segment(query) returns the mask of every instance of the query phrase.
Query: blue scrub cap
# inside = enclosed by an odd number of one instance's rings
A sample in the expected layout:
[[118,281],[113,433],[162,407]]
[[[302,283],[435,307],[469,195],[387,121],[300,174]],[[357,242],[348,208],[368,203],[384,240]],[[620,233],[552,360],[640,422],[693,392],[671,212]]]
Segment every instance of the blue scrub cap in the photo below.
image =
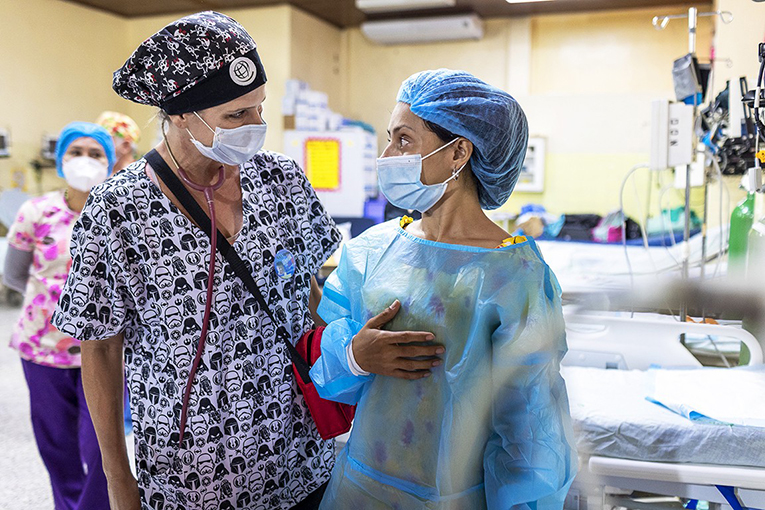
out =
[[90,137],[99,143],[103,148],[106,154],[108,161],[108,172],[111,174],[116,158],[115,150],[113,140],[110,134],[102,127],[96,124],[87,122],[72,122],[64,127],[59,136],[56,146],[56,165],[58,175],[63,178],[62,159],[68,148],[74,140],[83,137]]
[[414,114],[472,142],[475,148],[470,162],[472,170],[479,182],[479,199],[483,209],[496,209],[506,202],[514,188],[523,165],[529,136],[526,116],[517,101],[507,93],[489,85],[466,72],[443,69],[420,72],[409,77],[401,86],[397,100],[409,105]]

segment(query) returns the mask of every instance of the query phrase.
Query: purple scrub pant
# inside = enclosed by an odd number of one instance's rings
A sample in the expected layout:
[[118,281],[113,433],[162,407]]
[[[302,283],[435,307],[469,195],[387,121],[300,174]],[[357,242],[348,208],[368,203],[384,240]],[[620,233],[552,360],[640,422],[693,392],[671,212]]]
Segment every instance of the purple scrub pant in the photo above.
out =
[[21,359],[30,395],[32,426],[40,454],[49,473],[56,510],[109,510],[106,478],[102,469],[100,450],[84,396],[80,369],[66,369],[43,366]]

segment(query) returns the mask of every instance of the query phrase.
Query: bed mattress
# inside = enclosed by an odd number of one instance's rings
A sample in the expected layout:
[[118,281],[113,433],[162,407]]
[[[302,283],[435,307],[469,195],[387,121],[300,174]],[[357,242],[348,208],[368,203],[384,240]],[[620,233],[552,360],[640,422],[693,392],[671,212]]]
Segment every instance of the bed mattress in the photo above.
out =
[[[579,452],[583,454],[647,461],[765,467],[765,428],[700,423],[692,421],[645,399],[650,392],[652,380],[650,372],[564,366],[561,371],[567,383],[572,419]],[[761,401],[753,404],[762,405]]]

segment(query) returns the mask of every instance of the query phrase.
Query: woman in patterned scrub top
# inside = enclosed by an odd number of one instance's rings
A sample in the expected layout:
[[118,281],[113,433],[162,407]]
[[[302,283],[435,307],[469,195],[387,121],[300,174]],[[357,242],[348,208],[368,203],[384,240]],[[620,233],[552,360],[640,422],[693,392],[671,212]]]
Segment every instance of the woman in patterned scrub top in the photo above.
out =
[[[203,12],[177,20],[144,41],[114,76],[113,87],[123,98],[160,108],[165,140],[148,154],[94,190],[73,232],[73,267],[52,322],[63,332],[82,340],[84,385],[101,447],[112,509],[315,509],[334,465],[334,443],[322,440],[294,381],[289,354],[281,336],[294,343],[315,324],[311,311],[318,302],[314,274],[338,246],[340,235],[296,162],[280,154],[261,150],[266,129],[262,116],[266,77],[252,37],[235,20],[215,12]],[[213,193],[218,230],[228,239],[257,284],[278,323],[274,324],[220,253],[215,254],[211,301],[207,297],[211,242],[156,174],[163,168],[201,186],[212,186],[223,172],[224,181]],[[121,377],[123,350],[134,424],[137,478],[130,473],[122,432]],[[211,306],[205,348],[198,348],[206,305]],[[207,211],[204,193],[186,183],[191,196]],[[191,376],[193,360],[201,352],[197,373]],[[191,380],[188,404],[184,406],[184,391]],[[181,439],[181,414],[187,412]]]
[[72,263],[69,248],[72,231],[93,185],[103,181],[111,170],[115,157],[111,136],[102,128],[92,123],[74,122],[62,129],[57,146],[56,162],[59,176],[67,178],[67,187],[30,200],[23,204],[8,234],[9,247],[5,262],[4,279],[8,286],[25,294],[22,313],[12,335],[11,346],[19,353],[29,390],[32,425],[39,451],[49,473],[55,507],[63,509],[106,508],[108,504],[106,480],[101,465],[101,456],[83,392],[80,364],[80,342],[73,336],[58,331],[49,323]]

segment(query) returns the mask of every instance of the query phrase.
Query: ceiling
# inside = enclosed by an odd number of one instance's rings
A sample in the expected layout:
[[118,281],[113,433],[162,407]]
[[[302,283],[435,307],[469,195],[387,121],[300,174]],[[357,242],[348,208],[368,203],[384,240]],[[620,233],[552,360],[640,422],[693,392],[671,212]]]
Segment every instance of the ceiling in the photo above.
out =
[[711,4],[711,0],[694,1],[680,0],[562,0],[523,4],[510,4],[503,0],[457,0],[457,6],[453,8],[430,9],[426,11],[407,11],[403,13],[391,13],[367,15],[356,9],[354,0],[160,0],[67,0],[72,2],[102,10],[125,17],[138,17],[162,14],[181,14],[204,10],[228,10],[247,7],[259,7],[283,4],[290,4],[316,16],[338,27],[353,27],[368,19],[383,19],[395,17],[412,17],[426,15],[441,15],[474,12],[484,18],[517,16],[535,14],[624,9],[646,7],[665,7],[669,4],[676,6],[687,5]]

